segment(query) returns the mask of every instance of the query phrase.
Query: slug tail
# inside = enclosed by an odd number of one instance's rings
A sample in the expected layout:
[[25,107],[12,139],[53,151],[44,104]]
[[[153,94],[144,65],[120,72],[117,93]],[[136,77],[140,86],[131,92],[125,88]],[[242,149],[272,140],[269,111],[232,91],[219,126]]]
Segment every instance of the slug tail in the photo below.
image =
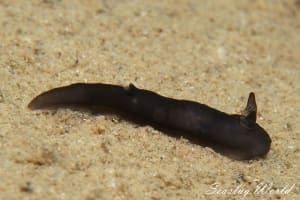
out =
[[91,103],[91,98],[88,98],[88,96],[85,89],[83,84],[73,84],[73,85],[57,88],[47,91],[41,94],[36,97],[29,103],[28,108],[33,109],[39,109],[48,108],[54,106],[63,105],[78,104],[82,104]]

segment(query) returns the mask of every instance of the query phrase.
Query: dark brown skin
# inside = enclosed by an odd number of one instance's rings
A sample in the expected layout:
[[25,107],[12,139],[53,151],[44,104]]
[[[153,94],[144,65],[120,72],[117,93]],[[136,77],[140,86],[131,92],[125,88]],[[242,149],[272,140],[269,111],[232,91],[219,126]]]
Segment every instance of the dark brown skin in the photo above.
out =
[[28,106],[32,109],[42,109],[55,106],[58,107],[65,105],[78,105],[87,106],[96,105],[108,107],[131,115],[173,130],[180,131],[184,136],[198,138],[214,144],[222,146],[234,151],[237,156],[236,159],[252,159],[266,155],[270,149],[271,139],[265,130],[256,123],[256,118],[257,108],[254,93],[250,93],[245,111],[240,115],[230,115],[196,102],[184,100],[178,100],[162,96],[154,92],[137,88],[131,84],[127,87],[105,84],[90,84],[79,83],[50,90],[41,94],[32,100]]

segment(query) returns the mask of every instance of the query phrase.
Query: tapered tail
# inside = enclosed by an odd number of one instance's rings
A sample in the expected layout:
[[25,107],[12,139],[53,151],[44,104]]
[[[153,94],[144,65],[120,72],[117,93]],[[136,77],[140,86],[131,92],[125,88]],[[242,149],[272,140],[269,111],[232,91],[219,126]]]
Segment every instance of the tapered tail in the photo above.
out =
[[121,102],[125,103],[128,99],[125,94],[126,89],[125,91],[124,87],[114,85],[104,84],[88,84],[79,83],[73,84],[68,86],[56,88],[45,92],[41,94],[36,97],[29,103],[28,107],[31,109],[39,109],[48,108],[53,106],[68,105],[98,105],[114,107],[119,107]]

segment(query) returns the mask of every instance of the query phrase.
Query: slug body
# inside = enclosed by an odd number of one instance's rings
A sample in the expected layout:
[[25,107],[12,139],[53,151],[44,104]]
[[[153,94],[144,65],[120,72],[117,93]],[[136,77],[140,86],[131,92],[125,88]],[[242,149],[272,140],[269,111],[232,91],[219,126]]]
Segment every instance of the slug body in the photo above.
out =
[[79,83],[50,90],[39,95],[30,102],[29,108],[34,109],[41,109],[53,106],[68,105],[81,105],[85,106],[96,105],[108,107],[129,114],[174,130],[177,130],[187,135],[195,136],[213,143],[227,147],[240,153],[240,159],[250,159],[267,154],[270,148],[271,140],[266,131],[256,123],[256,114],[257,110],[254,93],[250,93],[245,111],[241,115],[233,114],[228,114],[209,107],[206,105],[191,101],[174,99],[162,96],[154,92],[137,88],[132,83],[128,87],[106,84],[88,84]]

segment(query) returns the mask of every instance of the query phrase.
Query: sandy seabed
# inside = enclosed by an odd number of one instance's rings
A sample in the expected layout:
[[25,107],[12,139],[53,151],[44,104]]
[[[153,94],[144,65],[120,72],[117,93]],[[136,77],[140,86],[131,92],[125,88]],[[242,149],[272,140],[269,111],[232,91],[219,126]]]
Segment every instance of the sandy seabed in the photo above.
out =
[[[106,1],[44,0],[22,1],[0,0],[0,199],[149,199],[153,200],[164,199],[300,199],[299,150],[300,108],[300,0],[216,1],[192,0]],[[249,161],[236,161],[185,140],[171,137],[150,126],[141,126],[112,115],[93,114],[67,109],[31,111],[26,107],[31,99],[43,91],[77,82],[99,82],[125,85],[132,83],[141,88],[152,90],[169,97],[194,100],[229,113],[238,113],[244,108],[249,91],[256,92],[258,108],[258,123],[267,130],[273,140],[270,152],[265,158]]]

